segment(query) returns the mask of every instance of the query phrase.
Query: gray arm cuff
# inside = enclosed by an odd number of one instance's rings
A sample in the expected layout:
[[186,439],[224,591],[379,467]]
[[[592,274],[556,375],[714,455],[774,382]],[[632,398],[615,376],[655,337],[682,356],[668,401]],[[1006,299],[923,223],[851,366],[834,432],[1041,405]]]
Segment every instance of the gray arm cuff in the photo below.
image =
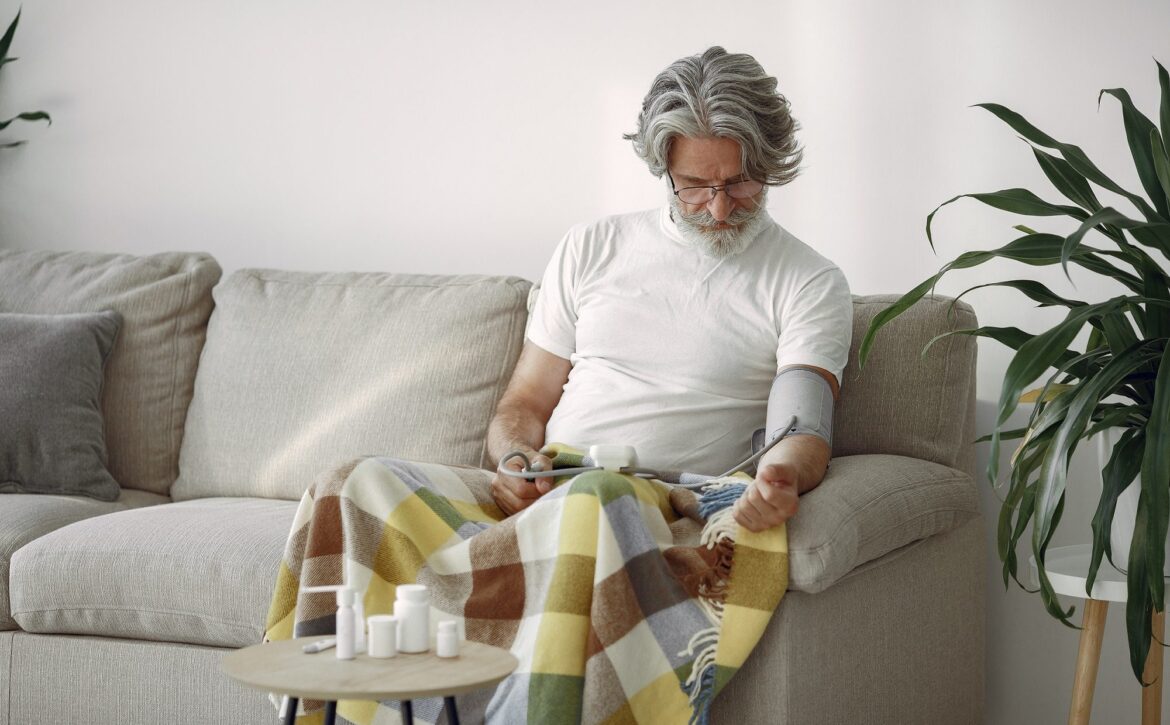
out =
[[785,431],[781,428],[792,416],[796,415],[796,423],[790,435],[809,434],[819,436],[831,446],[834,402],[831,386],[823,376],[809,369],[797,367],[789,367],[781,371],[774,379],[768,400],[766,420],[766,442],[771,442]]

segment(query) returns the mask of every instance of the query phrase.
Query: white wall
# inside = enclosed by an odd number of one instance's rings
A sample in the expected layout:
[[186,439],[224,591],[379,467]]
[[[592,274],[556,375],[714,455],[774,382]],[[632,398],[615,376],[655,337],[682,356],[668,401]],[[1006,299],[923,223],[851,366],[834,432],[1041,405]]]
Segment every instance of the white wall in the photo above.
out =
[[[752,53],[780,80],[802,125],[807,167],[801,179],[771,196],[774,217],[842,265],[856,293],[904,291],[964,249],[999,245],[1012,237],[1009,218],[966,201],[939,216],[939,258],[931,254],[922,231],[926,213],[954,194],[1015,186],[1046,188],[1026,148],[1007,127],[969,104],[996,100],[1018,110],[1053,135],[1079,144],[1119,179],[1136,187],[1114,101],[1095,108],[1097,90],[1124,85],[1150,114],[1157,112],[1154,56],[1170,64],[1170,4],[1160,1],[928,2],[626,2],[552,3],[535,1],[402,3],[383,0],[205,0],[201,2],[27,0],[13,52],[22,60],[3,69],[0,113],[45,108],[55,115],[53,127],[13,127],[29,145],[0,155],[0,245],[147,252],[174,249],[209,251],[226,267],[508,273],[536,279],[560,235],[571,223],[659,204],[665,194],[624,143],[651,77],[671,60],[714,44]],[[1056,722],[1067,709],[1077,634],[1046,617],[1037,598],[999,584],[991,515],[988,522],[989,598],[988,722]],[[1136,719],[1139,693],[1126,661],[1121,607],[1113,608],[1095,703],[1098,723]],[[1036,329],[1053,319],[1004,291],[972,295],[982,322]],[[980,347],[981,424],[986,431],[1007,355],[993,344]],[[1004,275],[1011,267],[997,265],[943,282],[944,294]],[[1110,287],[1076,275],[1080,296],[1102,295]],[[0,22],[15,14],[19,0],[0,0]],[[1092,475],[1082,471],[1073,487],[1092,489]],[[985,510],[997,511],[995,495],[984,485]],[[1044,275],[1057,288],[1072,292],[1056,273]]]

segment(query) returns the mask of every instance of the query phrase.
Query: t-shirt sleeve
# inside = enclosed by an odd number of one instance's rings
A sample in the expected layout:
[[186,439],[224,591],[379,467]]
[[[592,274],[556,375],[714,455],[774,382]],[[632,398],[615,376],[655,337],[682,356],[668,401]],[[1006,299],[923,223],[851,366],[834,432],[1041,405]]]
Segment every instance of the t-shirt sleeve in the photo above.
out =
[[577,318],[576,298],[579,257],[572,241],[572,234],[568,234],[558,244],[544,273],[527,328],[526,337],[537,346],[561,358],[570,359],[575,350],[575,333]]
[[777,369],[790,365],[812,365],[830,371],[840,383],[848,357],[852,335],[853,319],[852,296],[844,275],[838,267],[828,267],[814,274],[785,305],[781,315],[781,330],[777,352]]

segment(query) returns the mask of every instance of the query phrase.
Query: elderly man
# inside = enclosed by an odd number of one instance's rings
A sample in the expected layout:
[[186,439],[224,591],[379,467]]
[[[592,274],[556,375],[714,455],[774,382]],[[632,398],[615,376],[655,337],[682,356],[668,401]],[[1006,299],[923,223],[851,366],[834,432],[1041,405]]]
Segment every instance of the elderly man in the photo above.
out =
[[[398,584],[417,583],[428,587],[432,611],[463,623],[467,638],[510,649],[520,664],[495,690],[482,713],[487,722],[705,722],[715,693],[746,660],[787,587],[787,555],[781,523],[794,514],[798,494],[819,484],[829,460],[832,406],[849,345],[852,300],[839,269],[775,224],[764,211],[766,188],[789,182],[800,162],[787,103],[754,59],[715,48],[673,64],[654,81],[631,140],[653,174],[666,177],[672,191],[667,208],[610,218],[570,231],[552,256],[531,321],[526,345],[489,431],[489,451],[498,461],[518,449],[547,471],[553,462],[536,452],[547,442],[633,444],[642,466],[717,475],[748,456],[759,428],[763,442],[774,441],[750,486],[739,480],[706,481],[698,494],[607,471],[582,472],[552,491],[550,478],[531,482],[496,472],[374,456],[339,467],[313,487],[302,501],[282,571],[303,573],[279,578],[266,636],[272,639],[330,630],[336,607],[333,597],[303,600],[299,587],[333,583],[344,569],[369,610],[388,611]],[[673,523],[701,527],[698,543],[675,537]],[[437,700],[424,715],[429,722],[439,717]]]
[[[798,496],[822,481],[831,453],[831,417],[850,343],[852,311],[849,289],[839,268],[774,222],[764,208],[768,187],[785,185],[796,176],[800,159],[788,102],[754,58],[715,47],[673,63],[655,79],[643,103],[636,132],[627,136],[654,176],[666,178],[670,193],[667,207],[609,218],[571,230],[559,244],[546,271],[519,362],[489,429],[488,451],[495,461],[518,449],[544,471],[552,464],[536,451],[549,440],[584,446],[601,442],[634,445],[641,465],[716,475],[749,455],[755,430],[765,426],[769,440],[778,437],[791,414],[797,413],[796,428],[762,458],[754,480],[734,506],[735,520],[754,532],[785,522],[797,510]],[[518,513],[550,490],[551,483],[497,474],[491,486],[494,499],[506,513]],[[519,458],[505,465],[519,470]]]

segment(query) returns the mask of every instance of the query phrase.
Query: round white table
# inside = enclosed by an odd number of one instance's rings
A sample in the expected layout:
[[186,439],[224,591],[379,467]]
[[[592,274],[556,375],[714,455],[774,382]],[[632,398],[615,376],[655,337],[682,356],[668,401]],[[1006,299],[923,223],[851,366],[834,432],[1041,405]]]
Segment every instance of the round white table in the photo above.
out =
[[221,659],[221,671],[248,687],[290,697],[285,723],[289,725],[295,722],[299,698],[325,701],[324,723],[331,725],[335,721],[337,700],[398,700],[402,706],[402,721],[408,725],[413,722],[412,699],[443,696],[449,723],[459,725],[454,696],[496,684],[513,672],[519,663],[509,651],[473,641],[462,641],[457,658],[439,658],[433,651],[417,654],[400,653],[388,659],[374,659],[363,653],[350,660],[338,660],[333,649],[309,655],[303,651],[303,645],[324,638],[317,636],[257,644],[228,654]]
[[[1109,602],[1125,602],[1127,598],[1127,576],[1116,570],[1106,558],[1101,563],[1091,593],[1086,593],[1086,584],[1092,549],[1091,545],[1077,545],[1049,549],[1046,558],[1046,570],[1054,591],[1059,594],[1086,599],[1068,722],[1072,725],[1088,725],[1097,673],[1106,616]],[[1142,689],[1142,725],[1153,725],[1160,723],[1162,691],[1163,646],[1158,642],[1164,639],[1164,612],[1154,612],[1152,624],[1152,642],[1143,673],[1143,681],[1153,683]],[[1033,582],[1038,585],[1038,573],[1034,558],[1030,560]]]

